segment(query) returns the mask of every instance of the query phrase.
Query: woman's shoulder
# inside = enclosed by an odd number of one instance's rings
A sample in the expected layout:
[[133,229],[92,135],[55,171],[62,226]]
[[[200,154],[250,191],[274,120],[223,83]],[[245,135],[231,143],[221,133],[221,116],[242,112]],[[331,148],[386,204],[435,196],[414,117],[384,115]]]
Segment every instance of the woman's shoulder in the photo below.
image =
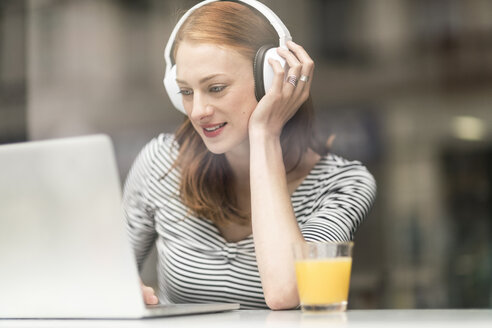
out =
[[165,133],[161,133],[147,142],[141,150],[135,161],[137,165],[146,167],[161,171],[170,169],[174,164],[179,152],[179,146],[173,134]]
[[325,185],[331,183],[342,181],[346,183],[350,181],[364,182],[366,184],[372,186],[375,190],[375,180],[373,176],[364,164],[356,160],[350,160],[333,153],[328,153],[322,157],[313,169],[311,175],[317,178],[318,181],[323,181]]
[[158,151],[171,152],[178,151],[179,147],[179,146],[173,133],[161,133],[150,140],[147,145]]
[[161,133],[147,142],[147,144],[142,148],[141,154],[145,154],[151,158],[162,157],[166,158],[171,157],[175,158],[178,154],[179,150],[179,146],[175,138],[174,134],[166,133]]
[[355,168],[365,168],[364,164],[361,162],[357,160],[351,160],[334,153],[330,152],[320,158],[320,163],[327,168],[329,168],[333,170],[350,167]]

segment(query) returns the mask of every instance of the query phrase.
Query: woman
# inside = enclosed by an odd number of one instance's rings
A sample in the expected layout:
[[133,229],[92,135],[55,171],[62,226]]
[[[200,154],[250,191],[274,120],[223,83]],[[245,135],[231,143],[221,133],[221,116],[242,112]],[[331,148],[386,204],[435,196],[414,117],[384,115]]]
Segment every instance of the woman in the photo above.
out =
[[[257,308],[286,309],[299,306],[292,253],[292,244],[307,241],[334,240],[350,240],[372,205],[375,194],[375,183],[369,172],[358,162],[350,162],[327,152],[325,145],[316,141],[313,126],[313,110],[309,95],[314,66],[313,61],[302,47],[292,42],[286,43],[289,50],[278,48],[277,52],[288,63],[288,79],[284,79],[284,70],[278,61],[270,59],[274,74],[272,86],[259,102],[256,98],[252,66],[256,52],[261,45],[278,43],[278,35],[267,19],[254,9],[242,3],[220,1],[201,6],[189,16],[177,34],[173,53],[177,69],[176,78],[187,118],[174,135],[160,135],[149,143],[138,156],[127,178],[124,193],[124,206],[139,268],[155,242],[158,254],[159,298],[164,302],[182,303],[201,302],[239,302],[242,308]],[[145,302],[152,304],[158,301],[152,289],[142,285]]]

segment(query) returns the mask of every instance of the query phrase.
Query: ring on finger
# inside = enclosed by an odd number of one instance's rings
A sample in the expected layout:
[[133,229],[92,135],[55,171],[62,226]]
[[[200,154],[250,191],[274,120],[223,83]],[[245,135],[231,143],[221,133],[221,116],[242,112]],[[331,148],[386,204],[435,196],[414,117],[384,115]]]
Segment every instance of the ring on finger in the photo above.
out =
[[297,86],[298,80],[296,76],[294,75],[290,75],[288,76],[286,81],[295,87]]
[[300,75],[302,76],[298,79],[303,82],[307,82],[309,80],[309,76],[305,75]]

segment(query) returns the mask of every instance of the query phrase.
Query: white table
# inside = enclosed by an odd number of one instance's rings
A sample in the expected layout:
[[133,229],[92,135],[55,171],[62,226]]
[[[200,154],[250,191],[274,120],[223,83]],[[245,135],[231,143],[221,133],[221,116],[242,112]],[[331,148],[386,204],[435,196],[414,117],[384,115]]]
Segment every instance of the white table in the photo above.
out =
[[99,328],[116,327],[120,328],[131,327],[157,327],[161,328],[172,327],[195,327],[199,328],[206,327],[217,328],[252,327],[292,327],[301,328],[342,327],[415,327],[421,328],[426,327],[463,327],[467,328],[480,327],[492,328],[492,309],[488,310],[480,310],[351,310],[341,314],[323,315],[310,315],[302,314],[299,310],[291,311],[245,310],[211,314],[137,320],[0,320],[0,327],[82,327]]

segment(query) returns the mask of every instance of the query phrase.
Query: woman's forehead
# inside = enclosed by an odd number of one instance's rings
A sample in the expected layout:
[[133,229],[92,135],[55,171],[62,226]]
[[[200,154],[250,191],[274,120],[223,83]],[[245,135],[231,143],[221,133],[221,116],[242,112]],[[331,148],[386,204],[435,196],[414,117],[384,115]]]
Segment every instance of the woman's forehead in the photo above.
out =
[[183,42],[177,50],[176,59],[178,78],[185,78],[189,75],[194,77],[200,75],[217,73],[230,74],[234,74],[243,69],[250,69],[251,64],[249,60],[238,52],[230,48],[224,47],[209,43]]

